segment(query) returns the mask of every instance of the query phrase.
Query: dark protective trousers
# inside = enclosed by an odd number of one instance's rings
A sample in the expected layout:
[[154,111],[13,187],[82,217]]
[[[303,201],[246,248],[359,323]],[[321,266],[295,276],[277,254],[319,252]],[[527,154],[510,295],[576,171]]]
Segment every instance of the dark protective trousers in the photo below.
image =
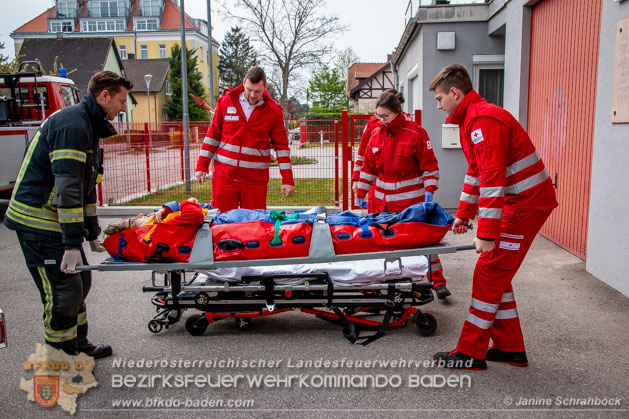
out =
[[223,213],[233,209],[241,208],[244,209],[266,209],[267,189],[269,184],[250,184],[240,183],[213,176],[212,179],[212,196],[211,203],[212,207],[217,208]]
[[496,241],[496,247],[492,252],[484,253],[479,257],[473,276],[472,301],[457,347],[461,353],[476,358],[485,359],[491,337],[495,349],[513,352],[525,352],[525,347],[512,286],[512,281],[523,261],[535,237],[552,211],[515,211],[505,208],[502,213],[500,237]]
[[[88,328],[85,301],[91,286],[91,271],[83,271],[77,274],[66,274],[60,271],[60,265],[65,250],[60,238],[26,232],[17,232],[19,242],[29,270],[39,291],[43,307],[44,336],[47,344],[70,354],[76,354],[77,346],[87,342],[87,336]],[[82,248],[81,253],[84,263],[88,263]]]

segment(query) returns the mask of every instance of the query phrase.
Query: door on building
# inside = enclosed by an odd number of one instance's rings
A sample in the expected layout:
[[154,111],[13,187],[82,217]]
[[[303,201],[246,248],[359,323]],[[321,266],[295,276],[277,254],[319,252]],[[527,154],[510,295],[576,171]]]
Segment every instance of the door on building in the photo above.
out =
[[541,231],[543,235],[581,258],[585,260],[589,210],[590,180],[594,128],[596,88],[602,0],[543,0],[533,6],[531,18],[530,70],[528,114],[528,131],[546,165],[555,184],[559,205]]

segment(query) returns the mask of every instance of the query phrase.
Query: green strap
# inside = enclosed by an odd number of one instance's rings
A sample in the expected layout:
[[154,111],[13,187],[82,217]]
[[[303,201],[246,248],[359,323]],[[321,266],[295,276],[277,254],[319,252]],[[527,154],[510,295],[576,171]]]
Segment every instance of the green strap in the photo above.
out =
[[274,238],[270,243],[274,246],[278,245],[282,245],[283,243],[279,236],[281,221],[289,219],[298,219],[299,217],[298,213],[293,214],[287,217],[284,211],[280,211],[270,210],[270,218],[275,220],[275,227]]

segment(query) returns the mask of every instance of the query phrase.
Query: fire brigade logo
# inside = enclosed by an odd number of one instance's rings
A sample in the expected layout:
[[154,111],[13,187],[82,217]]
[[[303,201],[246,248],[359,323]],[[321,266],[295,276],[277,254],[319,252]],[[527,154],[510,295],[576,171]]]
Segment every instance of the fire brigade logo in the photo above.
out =
[[50,407],[57,403],[59,396],[59,375],[35,375],[33,380],[34,384],[34,397],[37,404],[43,407]]
[[83,354],[72,356],[68,355],[61,351],[47,345],[37,344],[36,352],[30,355],[28,360],[24,362],[24,370],[28,373],[33,373],[32,379],[20,378],[20,388],[26,392],[28,400],[35,401],[40,407],[49,408],[59,405],[62,409],[71,414],[75,414],[79,395],[98,384],[93,374],[94,362],[93,358]]

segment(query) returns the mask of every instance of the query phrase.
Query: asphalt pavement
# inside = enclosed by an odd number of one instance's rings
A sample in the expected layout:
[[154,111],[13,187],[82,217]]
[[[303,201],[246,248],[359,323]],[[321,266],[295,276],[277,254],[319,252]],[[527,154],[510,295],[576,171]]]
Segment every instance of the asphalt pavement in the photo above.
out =
[[[142,286],[150,284],[150,272],[93,273],[93,286],[87,301],[91,341],[111,344],[114,356],[96,361],[94,374],[99,385],[78,396],[76,418],[139,417],[287,417],[426,417],[628,417],[629,401],[629,301],[626,297],[585,272],[585,262],[538,235],[514,282],[514,290],[522,323],[530,366],[521,368],[491,362],[485,372],[434,369],[431,361],[433,352],[454,349],[469,306],[472,274],[477,255],[471,250],[441,256],[452,297],[427,304],[421,308],[437,317],[438,329],[432,337],[421,337],[413,324],[387,332],[383,338],[365,347],[353,346],[343,338],[340,327],[298,311],[253,320],[249,330],[239,331],[231,319],[211,324],[203,336],[188,335],[183,325],[194,310],[185,311],[182,321],[155,335],[146,326],[156,312],[150,301],[152,293],[142,293]],[[43,340],[42,307],[38,292],[26,268],[16,236],[2,225],[0,229],[0,305],[6,316],[8,347],[0,350],[0,418],[45,418],[70,416],[58,406],[44,408],[27,399],[27,393],[19,388],[21,379],[33,378],[23,364]],[[471,244],[472,235],[445,236],[450,245]],[[86,251],[91,264],[101,262],[106,256]],[[0,216],[4,217],[7,201],[0,201]],[[115,219],[103,218],[102,227]],[[121,403],[137,404],[121,407]]]

